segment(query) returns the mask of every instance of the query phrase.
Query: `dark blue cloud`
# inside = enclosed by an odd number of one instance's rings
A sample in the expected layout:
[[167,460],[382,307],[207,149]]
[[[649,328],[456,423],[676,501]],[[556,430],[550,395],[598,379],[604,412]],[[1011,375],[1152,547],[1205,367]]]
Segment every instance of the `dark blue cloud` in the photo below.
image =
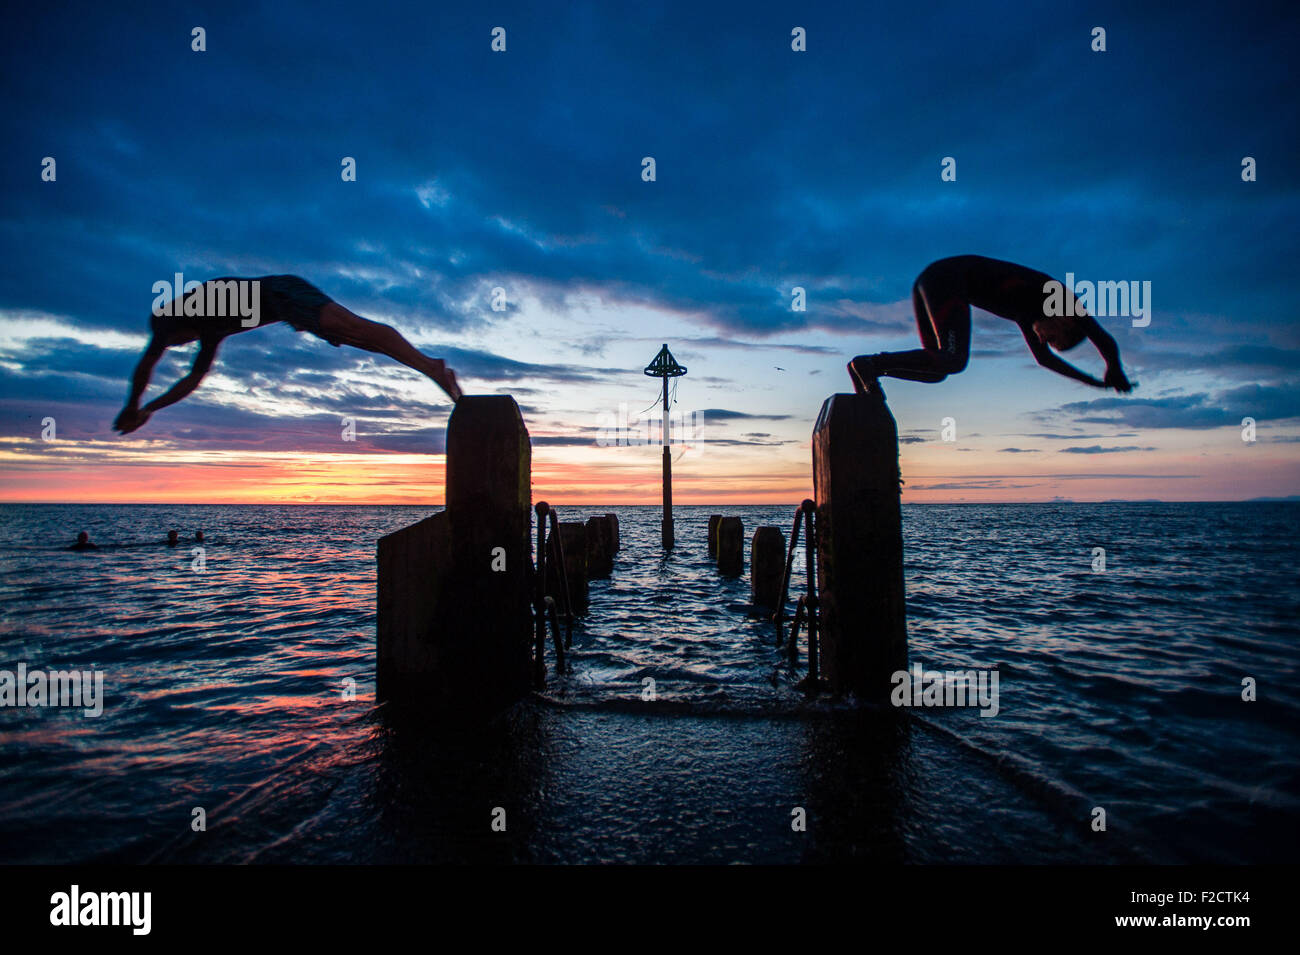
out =
[[[1092,418],[1137,427],[1213,427],[1240,413],[1274,418],[1293,397],[1298,348],[1276,351],[1259,344],[1294,323],[1293,267],[1299,248],[1292,52],[1297,20],[1293,5],[1189,3],[1165,10],[1116,3],[974,4],[954,1],[920,9],[906,5],[740,3],[396,4],[26,5],[7,11],[0,172],[0,307],[65,315],[81,328],[143,331],[153,283],[179,269],[191,276],[299,272],[357,311],[389,314],[402,330],[451,333],[503,321],[486,303],[494,285],[555,304],[574,291],[677,310],[699,322],[701,344],[821,330],[906,332],[910,319],[858,307],[905,299],[915,274],[932,258],[969,250],[1021,260],[1058,275],[1153,280],[1156,315],[1149,335],[1121,341],[1153,370],[1210,369],[1283,390],[1220,404],[1130,401],[1127,408],[1094,404]],[[61,345],[0,381],[0,402],[43,395],[79,406],[120,401],[133,356]],[[356,360],[332,350],[266,337],[241,345],[236,373],[315,389],[322,410],[358,400],[321,377]],[[593,382],[616,372],[603,368],[537,366],[484,351],[448,350],[467,375],[491,381]],[[1190,327],[1174,348],[1157,335],[1173,311],[1234,316],[1239,342]],[[508,28],[508,53],[489,52],[489,28]],[[1259,182],[1240,182],[1241,156],[1258,158]],[[1089,51],[1089,29],[1107,27],[1109,52]],[[790,52],[789,29],[807,27],[809,52]],[[958,182],[939,182],[941,157],[957,157]],[[791,286],[808,288],[809,311],[790,311]],[[40,158],[58,159],[58,182],[39,181]],[[190,27],[206,27],[208,52],[190,51]],[[358,182],[340,181],[341,157],[356,157]],[[657,159],[658,182],[641,182],[640,159]]]
[[1060,453],[1087,454],[1120,453],[1129,452],[1152,451],[1156,449],[1152,447],[1130,446],[1108,446],[1093,445],[1089,446],[1074,446],[1058,449]]
[[1109,397],[1064,404],[1059,410],[1079,423],[1103,423],[1141,429],[1177,428],[1198,430],[1240,425],[1243,417],[1253,417],[1259,420],[1289,420],[1300,416],[1294,388],[1264,386],[1253,384],[1227,390],[1215,396],[1203,393],[1176,395],[1159,398]]
[[790,419],[791,415],[779,414],[767,414],[749,413],[726,409],[706,409],[696,413],[709,422],[740,420],[768,420],[777,421]]
[[[883,282],[884,300],[900,299],[924,261],[955,249],[976,248],[1055,266],[1153,278],[1166,302],[1204,303],[1186,284],[1186,232],[1198,232],[1198,280],[1228,275],[1251,288],[1284,288],[1285,230],[1268,233],[1276,256],[1258,255],[1258,237],[1270,222],[1294,221],[1295,194],[1284,182],[1295,128],[1276,119],[1290,105],[1284,13],[1193,3],[1170,15],[1088,4],[1038,11],[952,3],[926,13],[835,4],[793,12],[784,4],[565,5],[560,11],[500,4],[489,15],[410,3],[385,13],[361,4],[285,5],[260,8],[120,11],[96,6],[18,13],[5,72],[11,93],[5,140],[29,147],[6,151],[9,227],[40,225],[27,258],[41,272],[90,277],[89,288],[72,281],[52,296],[90,314],[94,287],[106,285],[116,301],[175,264],[317,265],[405,264],[429,270],[383,290],[385,302],[447,305],[442,295],[490,272],[605,285],[630,297],[727,307],[740,328],[794,328],[819,318],[790,314],[776,284],[806,276],[854,276],[813,292],[821,302]],[[33,153],[62,156],[59,184],[35,182]],[[1246,187],[1234,169],[1245,152],[1261,154],[1262,181]],[[435,178],[451,201],[426,209],[415,198],[416,187]],[[959,158],[959,180],[941,192],[937,161],[945,154]],[[507,54],[488,52],[488,28],[499,21],[510,30]],[[809,53],[790,52],[788,30],[796,20],[810,31]],[[1109,23],[1110,52],[1087,50],[1089,27]],[[375,295],[380,290],[354,279],[333,284],[339,297]],[[189,51],[189,28],[200,20],[208,27],[208,52]],[[659,160],[659,182],[641,183],[638,162],[647,153]],[[357,157],[359,182],[339,181],[339,158]],[[48,256],[57,240],[68,255]]]

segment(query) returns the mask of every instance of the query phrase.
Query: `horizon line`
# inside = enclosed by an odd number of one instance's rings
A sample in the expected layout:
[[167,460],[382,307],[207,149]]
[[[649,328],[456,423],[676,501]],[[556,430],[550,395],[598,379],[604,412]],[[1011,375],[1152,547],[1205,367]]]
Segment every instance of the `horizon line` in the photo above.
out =
[[[445,502],[424,503],[335,501],[231,501],[217,502],[135,501],[48,501],[0,500],[0,506],[138,506],[179,507],[209,506],[232,507],[288,506],[301,507],[322,506],[345,507],[446,507]],[[1102,500],[1053,499],[980,501],[963,499],[947,500],[901,501],[902,504],[919,506],[974,505],[1083,504],[1154,503],[1185,504],[1258,503],[1300,503],[1300,495],[1225,499],[1174,500],[1159,498],[1113,498]],[[799,506],[802,501],[738,503],[734,501],[673,504],[673,508],[690,507],[762,507]],[[593,508],[638,507],[661,508],[661,503],[565,503],[561,501],[547,501],[552,507]]]

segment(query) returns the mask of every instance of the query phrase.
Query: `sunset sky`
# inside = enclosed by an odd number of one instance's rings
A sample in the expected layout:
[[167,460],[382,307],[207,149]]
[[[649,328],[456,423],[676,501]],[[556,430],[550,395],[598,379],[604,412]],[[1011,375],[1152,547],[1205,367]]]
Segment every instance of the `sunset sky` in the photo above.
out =
[[[1150,326],[1104,317],[1138,389],[1126,396],[1090,388],[1037,368],[1013,324],[977,311],[970,367],[939,385],[884,380],[901,438],[904,501],[1207,500],[1300,495],[1300,331],[1293,285],[1300,248],[1292,60],[1297,17],[1287,7],[1185,3],[1156,14],[1096,2],[994,16],[971,5],[745,4],[275,4],[237,3],[235,12],[182,3],[126,14],[108,6],[14,9],[4,81],[0,199],[0,501],[442,503],[443,438],[450,404],[434,384],[393,361],[323,342],[279,324],[228,339],[200,389],[126,438],[110,430],[146,334],[155,281],[298,273],[359,314],[394,325],[426,353],[447,358],[468,394],[513,393],[533,438],[533,497],[559,503],[651,503],[659,498],[659,447],[600,447],[597,431],[621,411],[651,419],[659,385],[641,373],[664,341],[690,373],[677,381],[676,409],[703,424],[673,455],[678,503],[793,503],[811,493],[810,430],[825,397],[851,388],[843,364],[858,353],[918,347],[909,288],[930,260],[968,251],[1022,262],[1064,279],[1151,281]],[[146,401],[186,371],[194,346],[160,364]],[[1085,344],[1064,357],[1099,376],[1103,363]],[[1107,52],[1090,50],[1092,27],[1107,28]],[[1244,156],[1257,159],[1258,182],[1241,181]],[[807,52],[790,49],[794,26],[807,28]],[[791,311],[792,287],[807,289],[807,311]],[[945,156],[957,159],[957,182],[940,181]],[[357,181],[340,179],[342,157],[356,158]],[[207,51],[191,51],[192,27],[205,27]],[[506,28],[506,52],[489,49],[494,26]],[[644,156],[656,158],[657,182],[641,181]],[[45,156],[57,159],[57,181],[40,179]],[[507,311],[489,308],[496,286],[506,289]],[[1256,442],[1241,440],[1244,417],[1256,419]],[[345,417],[357,421],[356,442],[342,440]],[[43,419],[55,419],[56,440],[42,440]]]

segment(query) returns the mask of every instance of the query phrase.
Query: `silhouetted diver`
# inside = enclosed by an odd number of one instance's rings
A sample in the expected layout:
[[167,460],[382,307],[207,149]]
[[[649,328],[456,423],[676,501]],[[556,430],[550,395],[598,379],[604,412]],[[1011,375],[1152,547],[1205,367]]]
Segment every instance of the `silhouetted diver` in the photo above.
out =
[[88,533],[83,531],[78,534],[77,541],[66,549],[73,551],[98,550],[97,545],[90,541]]
[[[1077,302],[1072,302],[1074,315],[1052,316],[1044,314],[1045,284],[1054,280],[1044,273],[1005,261],[974,255],[962,255],[938,260],[923,270],[913,286],[912,299],[923,349],[858,356],[847,365],[857,393],[879,390],[875,378],[882,376],[932,383],[964,370],[968,361],[971,336],[971,305],[1016,322],[1037,362],[1045,368],[1087,384],[1129,392],[1132,388],[1121,366],[1118,348],[1113,338],[1090,316],[1083,314]],[[1067,351],[1086,339],[1091,341],[1107,364],[1101,381],[1067,363],[1047,346]],[[1073,297],[1067,288],[1064,296]]]
[[[337,303],[307,281],[293,275],[273,275],[255,279],[215,278],[170,304],[170,314],[151,313],[152,337],[133,374],[130,396],[112,426],[125,435],[141,427],[155,411],[179,401],[195,389],[212,365],[219,343],[228,336],[283,320],[299,331],[308,331],[335,346],[343,344],[386,355],[432,378],[455,402],[462,395],[454,372],[441,360],[424,356],[393,328],[361,317]],[[256,325],[244,326],[242,315],[184,315],[185,301],[196,295],[212,300],[217,296],[207,290],[215,283],[246,282],[259,281],[259,305]],[[199,340],[200,348],[189,373],[161,395],[140,408],[139,401],[148,385],[154,367],[167,348]]]
[[168,547],[173,547],[177,546],[179,541],[178,536],[178,531],[173,529],[168,531],[167,540],[166,542]]

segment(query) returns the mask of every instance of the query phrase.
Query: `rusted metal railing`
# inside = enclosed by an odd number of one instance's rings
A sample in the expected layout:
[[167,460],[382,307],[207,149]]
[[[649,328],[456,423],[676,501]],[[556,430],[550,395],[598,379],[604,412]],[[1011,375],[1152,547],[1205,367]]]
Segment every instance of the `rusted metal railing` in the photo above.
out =
[[[558,515],[546,502],[539,502],[535,507],[537,518],[537,557],[534,572],[534,591],[533,598],[536,626],[534,649],[534,677],[536,685],[541,689],[545,684],[545,669],[544,656],[548,621],[550,622],[555,646],[557,672],[565,673],[565,650],[572,645],[573,614],[565,565],[563,545],[558,529]],[[554,597],[548,594],[548,560],[552,562],[562,603],[562,609],[566,632],[562,641],[560,633],[560,610]]]
[[[798,657],[798,635],[806,624],[808,636],[808,685],[814,686],[818,678],[819,658],[819,622],[816,571],[816,526],[814,501],[805,499],[795,514],[778,603],[772,618],[777,626],[777,647],[786,646],[790,665],[795,667]],[[794,558],[797,551],[801,526],[804,532],[806,583],[805,593],[799,596],[788,639],[784,632],[784,610],[788,596]]]

